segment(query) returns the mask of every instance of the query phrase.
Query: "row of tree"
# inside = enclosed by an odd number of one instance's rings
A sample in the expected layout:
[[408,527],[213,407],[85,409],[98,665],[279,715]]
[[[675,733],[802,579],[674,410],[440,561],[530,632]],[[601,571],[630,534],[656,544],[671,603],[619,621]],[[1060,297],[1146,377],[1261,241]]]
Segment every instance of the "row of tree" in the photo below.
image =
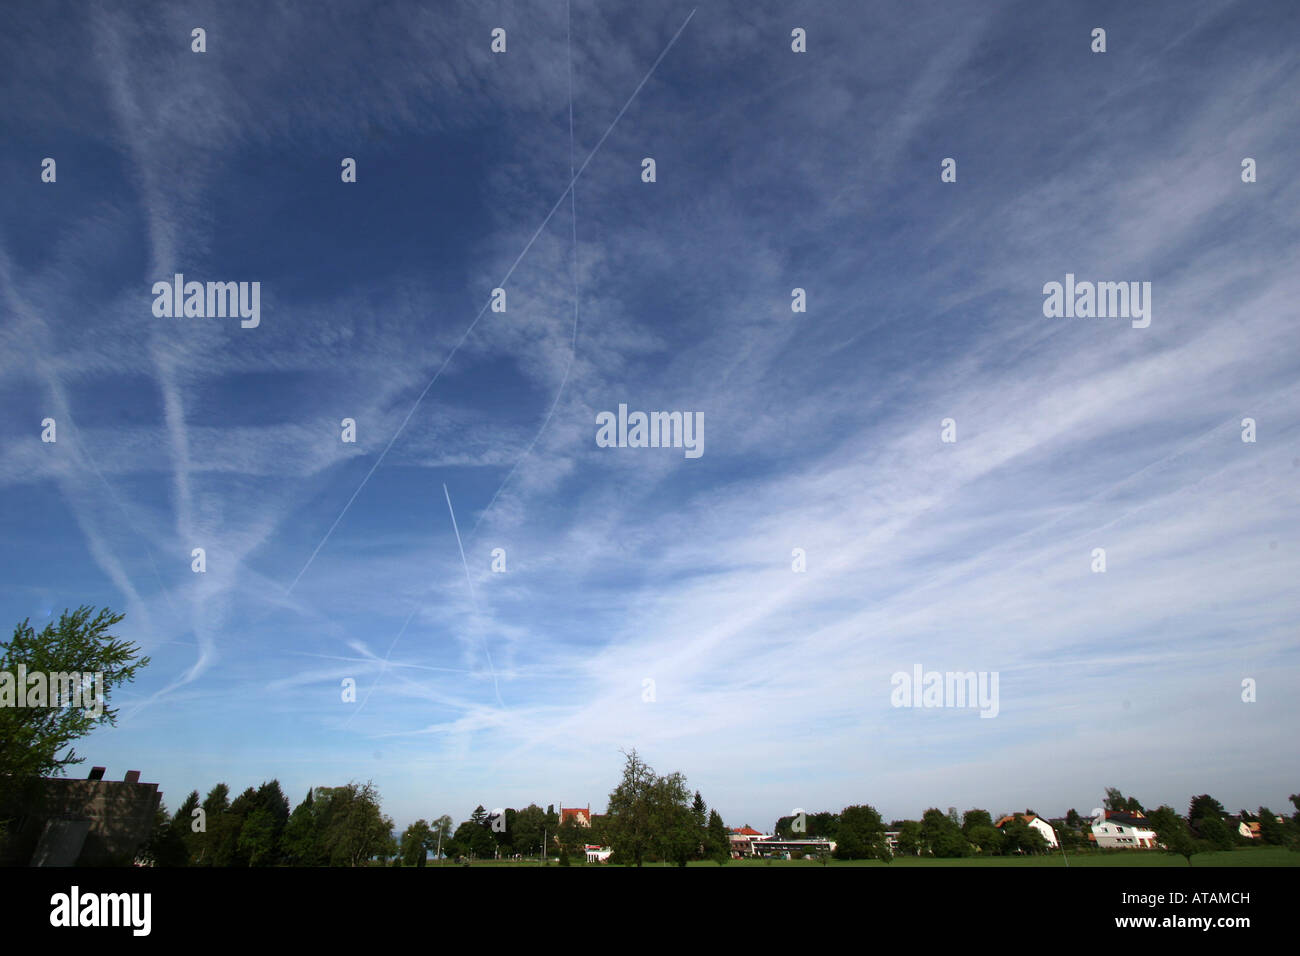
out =
[[693,795],[681,773],[659,776],[633,751],[626,756],[623,779],[609,797],[608,812],[581,825],[573,816],[561,821],[552,804],[544,811],[534,803],[520,810],[510,808],[493,815],[480,805],[451,833],[451,819],[445,816],[431,824],[419,819],[402,834],[400,856],[405,865],[421,865],[431,851],[450,858],[476,859],[558,853],[560,865],[567,865],[573,855],[580,856],[587,844],[612,848],[610,862],[638,866],[651,862],[670,862],[684,867],[690,860],[711,859],[724,864],[730,856],[730,833],[717,810],[710,810],[698,790]]
[[193,790],[172,817],[160,806],[153,835],[141,856],[158,866],[200,866],[233,867],[287,865],[310,866],[360,866],[377,857],[386,859],[398,853],[391,820],[382,813],[379,795],[372,783],[313,788],[292,812],[277,780],[273,780],[230,799],[228,785],[219,782],[200,803],[198,792]]
[[927,809],[920,820],[894,820],[886,827],[879,813],[869,805],[854,805],[838,813],[822,812],[778,818],[773,833],[785,839],[806,838],[825,839],[836,843],[835,857],[842,859],[879,859],[889,862],[893,854],[885,835],[887,829],[897,833],[896,844],[899,855],[922,855],[946,858],[958,858],[979,854],[1043,853],[1050,848],[1042,835],[1017,815],[998,829],[987,809],[971,809],[959,817],[955,809],[944,812],[936,808]]
[[[1137,798],[1124,796],[1118,788],[1107,788],[1105,810],[1139,814],[1166,849],[1189,858],[1196,853],[1259,844],[1300,848],[1300,793],[1289,796],[1296,809],[1290,820],[1261,806],[1256,814],[1242,809],[1234,818],[1209,794],[1193,797],[1185,818],[1166,805],[1147,813]],[[896,844],[899,854],[957,858],[980,854],[1030,854],[1050,852],[1050,846],[1040,831],[1027,823],[1025,817],[1040,816],[1030,808],[996,827],[989,811],[976,808],[959,815],[954,807],[945,812],[931,807],[920,820],[893,820],[888,829],[897,832]],[[772,831],[781,838],[819,838],[837,842],[836,857],[846,859],[891,859],[883,822],[872,806],[845,807],[840,813],[820,812],[779,817]],[[1051,821],[1059,843],[1067,850],[1089,846],[1090,820],[1071,808],[1064,819]],[[1247,837],[1239,832],[1239,822],[1259,823],[1259,837]]]

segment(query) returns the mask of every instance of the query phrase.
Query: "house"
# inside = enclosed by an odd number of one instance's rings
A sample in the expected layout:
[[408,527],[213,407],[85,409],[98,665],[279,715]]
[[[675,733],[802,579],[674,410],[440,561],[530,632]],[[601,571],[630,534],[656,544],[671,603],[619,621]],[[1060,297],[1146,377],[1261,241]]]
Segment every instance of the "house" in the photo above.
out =
[[1102,823],[1096,822],[1092,824],[1091,841],[1099,848],[1151,849],[1157,846],[1156,835],[1142,813],[1137,811],[1111,811],[1107,810]]
[[1058,848],[1058,842],[1054,828],[1040,817],[1033,814],[1022,813],[1003,816],[993,825],[1000,830],[1008,822],[1014,819],[1019,819],[1041,834],[1049,847]]
[[42,778],[29,783],[9,812],[15,817],[0,865],[72,866],[109,866],[130,864],[151,835],[161,798],[157,783],[140,783],[140,771],[128,771],[122,781],[104,780],[105,767],[93,767],[87,779]]
[[585,846],[586,861],[589,863],[606,863],[612,853],[612,848],[591,844]]
[[1256,821],[1240,821],[1238,828],[1238,832],[1242,837],[1252,839],[1260,839],[1260,824]]
[[767,835],[747,825],[737,828],[731,828],[730,832],[731,852],[732,857],[741,857],[752,856],[756,854],[755,845],[756,841],[766,839]]
[[578,825],[588,827],[592,826],[592,817],[589,806],[586,808],[560,808],[560,826],[564,826],[565,822],[571,819]]
[[837,843],[831,840],[815,838],[803,839],[787,839],[776,837],[767,837],[754,842],[754,852],[760,856],[774,856],[790,859],[796,851],[805,856],[817,853],[834,853]]

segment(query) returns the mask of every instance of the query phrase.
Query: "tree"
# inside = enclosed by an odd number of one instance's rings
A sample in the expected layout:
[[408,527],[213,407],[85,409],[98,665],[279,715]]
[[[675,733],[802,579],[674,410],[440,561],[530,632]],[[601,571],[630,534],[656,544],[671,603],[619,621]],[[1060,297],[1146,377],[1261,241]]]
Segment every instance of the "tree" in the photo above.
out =
[[1230,850],[1236,845],[1232,832],[1222,818],[1212,813],[1207,813],[1196,821],[1195,829],[1198,835],[1212,848],[1218,850]]
[[697,789],[694,794],[694,799],[692,805],[692,813],[696,820],[697,825],[700,829],[704,829],[707,825],[707,806],[703,800],[700,793]]
[[1105,787],[1106,797],[1104,803],[1104,809],[1112,811],[1121,812],[1127,810],[1127,801],[1118,788],[1110,787]]
[[883,822],[878,812],[869,805],[855,805],[842,809],[840,816],[840,831],[834,856],[840,859],[867,859],[880,858],[882,846],[887,853],[887,845],[884,839],[884,829]]
[[1004,837],[1001,831],[990,824],[979,824],[970,828],[964,834],[968,840],[980,849],[982,853],[989,855],[1001,853],[1004,845]]
[[931,808],[926,811],[920,824],[922,845],[933,855],[937,857],[955,858],[969,856],[972,851],[970,844],[962,834],[959,825],[937,808]]
[[962,824],[961,828],[964,833],[969,836],[972,830],[977,827],[993,827],[993,821],[991,815],[987,810],[979,809],[969,809],[963,816]]
[[361,785],[353,782],[341,787],[319,788],[316,793],[317,815],[320,822],[321,848],[332,866],[362,866],[373,857],[387,850],[392,841],[393,822],[382,814],[379,795],[372,782]]
[[720,864],[724,864],[730,859],[730,834],[717,810],[712,808],[709,812],[707,828],[707,855]]
[[1221,820],[1226,814],[1225,808],[1216,800],[1206,793],[1192,798],[1187,815],[1187,821],[1194,827],[1198,826],[1199,821],[1208,816],[1213,816]]
[[1190,866],[1192,856],[1204,850],[1206,845],[1194,837],[1186,822],[1170,807],[1163,805],[1149,815],[1148,821],[1156,832],[1158,842],[1164,845],[1168,852],[1184,856]]
[[247,859],[247,866],[263,866],[271,864],[278,859],[279,845],[277,830],[277,822],[272,812],[268,808],[258,807],[245,818],[237,838],[237,847],[243,857]]
[[1006,821],[1001,828],[1003,840],[1002,852],[1007,854],[1018,853],[1040,853],[1046,850],[1048,845],[1041,832],[1027,823],[1025,818],[1017,815]]
[[608,798],[607,823],[609,844],[613,850],[613,856],[620,862],[641,867],[654,839],[651,792],[656,781],[652,769],[642,761],[634,748],[630,753],[625,753],[625,763],[622,780]]
[[173,820],[169,819],[165,806],[161,802],[155,813],[154,826],[149,839],[138,855],[139,859],[149,865],[161,867],[179,867],[188,865],[189,854],[186,844],[181,834],[173,825]]
[[446,848],[452,837],[453,829],[453,820],[449,815],[443,814],[430,823],[430,838],[432,842],[432,848],[436,854],[441,846],[443,854],[446,855]]
[[1286,834],[1283,824],[1283,820],[1274,815],[1267,807],[1259,807],[1260,839],[1262,843],[1270,845],[1284,845],[1286,841]]
[[917,855],[923,850],[923,838],[921,825],[918,821],[906,820],[900,823],[898,827],[899,833],[897,840],[897,844],[900,854],[911,855]]
[[169,825],[177,838],[181,841],[185,848],[185,865],[190,865],[196,857],[199,850],[199,839],[203,834],[194,832],[193,828],[195,821],[194,811],[200,807],[198,791],[194,789],[184,800],[172,818]]
[[282,836],[282,848],[286,861],[293,865],[304,866],[322,866],[328,863],[322,844],[320,829],[320,822],[317,818],[313,792],[309,790],[305,800],[294,809],[285,826]]
[[417,819],[404,830],[400,839],[400,859],[403,866],[412,866],[417,867],[425,865],[431,841],[432,831],[428,823],[423,819]]
[[1082,819],[1074,808],[1070,808],[1065,816],[1066,823],[1069,828],[1077,830],[1082,826]]
[[[83,762],[71,744],[103,724],[116,725],[117,710],[108,705],[114,690],[121,684],[133,681],[139,669],[149,664],[151,658],[139,656],[140,647],[107,633],[125,617],[104,608],[92,617],[93,607],[83,606],[72,612],[64,611],[57,622],[48,623],[38,634],[26,619],[15,627],[11,640],[0,644],[0,807],[30,780],[50,775],[61,768]],[[18,665],[24,665],[27,675],[42,673],[48,683],[56,675],[103,675],[83,691],[92,698],[83,707],[52,707],[48,686],[42,706],[35,706],[35,700],[23,690],[29,706],[17,707]],[[74,694],[74,687],[64,682],[58,682],[60,696]],[[95,703],[95,694],[102,694],[102,701]]]
[[[513,821],[513,844],[515,852],[526,854],[541,851],[544,837],[547,830],[547,815],[537,804],[531,804],[518,812]],[[548,830],[550,836],[556,836],[557,828]]]
[[688,860],[699,853],[702,835],[690,803],[690,792],[686,785],[685,777],[678,771],[663,777],[657,777],[650,791],[651,809],[651,818],[654,829],[654,848],[662,859],[677,863],[681,867],[686,867]]
[[496,844],[487,826],[469,820],[461,823],[455,832],[451,842],[452,850],[455,855],[473,858],[492,858],[496,848]]

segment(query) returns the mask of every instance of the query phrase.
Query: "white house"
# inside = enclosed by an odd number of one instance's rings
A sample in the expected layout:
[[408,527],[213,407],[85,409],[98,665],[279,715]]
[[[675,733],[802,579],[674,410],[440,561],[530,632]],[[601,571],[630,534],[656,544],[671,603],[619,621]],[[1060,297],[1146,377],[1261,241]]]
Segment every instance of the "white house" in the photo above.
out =
[[1155,832],[1147,825],[1144,817],[1140,813],[1132,812],[1105,811],[1105,822],[1094,822],[1091,828],[1094,841],[1098,848],[1153,848],[1157,845]]
[[1000,830],[1004,824],[1013,819],[1018,818],[1040,833],[1050,848],[1058,848],[1058,841],[1053,827],[1040,817],[1033,814],[1014,814],[1002,817],[993,825]]
[[603,863],[607,862],[612,852],[612,848],[597,846],[599,845],[585,845],[586,862],[591,863]]

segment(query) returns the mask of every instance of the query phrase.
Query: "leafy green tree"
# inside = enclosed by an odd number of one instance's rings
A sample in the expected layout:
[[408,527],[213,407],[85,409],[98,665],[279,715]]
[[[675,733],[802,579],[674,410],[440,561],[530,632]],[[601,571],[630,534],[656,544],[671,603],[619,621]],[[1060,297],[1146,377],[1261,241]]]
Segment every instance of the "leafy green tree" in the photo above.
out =
[[1205,841],[1213,850],[1231,850],[1236,844],[1232,832],[1222,818],[1211,813],[1207,813],[1198,820],[1195,828],[1198,836]]
[[400,840],[400,859],[403,866],[416,867],[425,865],[431,841],[432,831],[427,821],[421,818],[416,820],[403,831]]
[[1081,828],[1083,823],[1082,819],[1074,808],[1070,808],[1067,813],[1065,819],[1068,826],[1072,829],[1077,830]]
[[513,808],[505,808],[502,812],[504,819],[504,827],[496,818],[495,814],[489,814],[482,824],[487,827],[496,845],[496,849],[501,856],[507,857],[516,852],[527,852],[529,847],[521,840],[516,847],[517,831],[516,823],[519,812]]
[[951,817],[936,808],[930,808],[925,813],[921,822],[921,832],[922,842],[932,855],[937,857],[954,858],[969,856],[973,851],[969,843]]
[[1006,854],[1021,853],[1032,854],[1044,852],[1048,847],[1046,840],[1038,830],[1030,825],[1021,816],[1014,816],[1001,827],[1003,840],[1002,852]]
[[204,799],[202,806],[209,818],[226,811],[230,806],[229,793],[229,787],[223,782],[216,785],[212,788]]
[[199,849],[199,838],[201,834],[194,832],[193,827],[195,823],[194,811],[200,807],[198,791],[194,790],[187,796],[178,809],[169,824],[177,839],[181,841],[185,848],[186,861],[185,865],[189,865],[197,856]]
[[430,823],[430,829],[431,847],[436,854],[441,846],[441,852],[446,856],[446,848],[452,837],[453,831],[453,820],[449,815],[443,814]]
[[1119,789],[1112,787],[1105,787],[1106,796],[1104,806],[1105,810],[1120,812],[1128,810],[1128,802]]
[[192,865],[212,866],[221,831],[220,820],[229,807],[229,787],[223,782],[213,786],[202,802],[201,807],[204,812],[204,830],[192,833],[190,839]]
[[185,841],[168,816],[165,806],[161,802],[155,813],[154,826],[149,839],[138,855],[141,861],[153,866],[162,867],[182,867],[188,864],[189,854]]
[[518,812],[513,821],[513,844],[515,852],[528,855],[541,852],[544,836],[548,840],[556,835],[558,828],[550,830],[547,836],[547,816],[540,806],[531,804]]
[[276,862],[279,857],[279,844],[276,819],[269,809],[257,806],[244,820],[237,839],[237,846],[242,856],[246,858],[249,866],[265,866]]
[[709,811],[706,848],[708,857],[721,864],[725,864],[730,858],[730,834],[716,808]]
[[470,820],[461,823],[455,832],[451,843],[454,855],[480,859],[490,859],[494,856],[496,844],[487,826]]
[[653,770],[639,758],[634,748],[630,753],[625,753],[625,763],[622,780],[609,796],[607,814],[607,837],[615,858],[619,862],[640,867],[651,850],[655,835],[652,817],[652,791],[656,781]]
[[924,846],[924,842],[921,824],[917,821],[905,820],[900,823],[898,827],[899,834],[897,838],[898,851],[902,855],[915,856],[921,852]]
[[1205,844],[1194,836],[1186,822],[1170,807],[1164,804],[1148,816],[1148,821],[1156,833],[1158,842],[1164,845],[1168,852],[1184,856],[1190,866],[1192,856],[1205,850]]
[[470,822],[478,825],[482,825],[486,823],[488,818],[488,811],[482,805],[478,805],[471,814]]
[[[102,725],[115,725],[118,711],[110,706],[113,691],[122,684],[132,682],[139,670],[150,662],[149,657],[140,657],[140,647],[107,633],[125,617],[104,608],[92,617],[93,607],[83,606],[72,612],[64,611],[57,622],[48,623],[38,634],[26,619],[16,626],[9,642],[0,642],[0,807],[31,780],[50,775],[65,767],[83,762],[71,744]],[[95,684],[86,689],[93,696],[88,707],[15,706],[18,665],[25,665],[27,672],[102,674],[102,711],[94,704]],[[58,687],[62,693],[72,693],[71,687]]]
[[1002,852],[1004,841],[1003,833],[990,824],[977,824],[965,832],[965,837],[986,855],[995,855]]
[[839,836],[835,853],[836,857],[842,859],[866,859],[879,858],[881,849],[884,844],[884,825],[879,813],[869,805],[854,805],[843,809],[840,814]]
[[1194,829],[1203,818],[1213,816],[1221,821],[1226,814],[1226,810],[1219,802],[1206,793],[1192,798],[1187,815],[1187,821]]
[[657,777],[651,789],[651,817],[654,828],[654,849],[662,859],[674,862],[684,868],[690,859],[698,855],[702,842],[702,834],[691,807],[689,790],[686,785],[685,777],[677,771],[664,777]]
[[392,842],[393,821],[382,814],[379,795],[372,782],[361,785],[353,782],[341,787],[318,789],[316,793],[317,815],[320,822],[321,846],[332,866],[360,866],[389,849]]
[[1282,821],[1266,807],[1259,807],[1260,838],[1261,842],[1270,845],[1284,845],[1286,841],[1286,833]]
[[292,865],[303,866],[325,866],[328,861],[323,848],[319,821],[316,814],[313,792],[309,790],[305,799],[293,811],[284,829],[282,837],[282,847],[286,861]]
[[968,837],[974,828],[979,827],[993,828],[993,821],[990,813],[983,809],[971,809],[966,811],[963,817],[961,829]]

